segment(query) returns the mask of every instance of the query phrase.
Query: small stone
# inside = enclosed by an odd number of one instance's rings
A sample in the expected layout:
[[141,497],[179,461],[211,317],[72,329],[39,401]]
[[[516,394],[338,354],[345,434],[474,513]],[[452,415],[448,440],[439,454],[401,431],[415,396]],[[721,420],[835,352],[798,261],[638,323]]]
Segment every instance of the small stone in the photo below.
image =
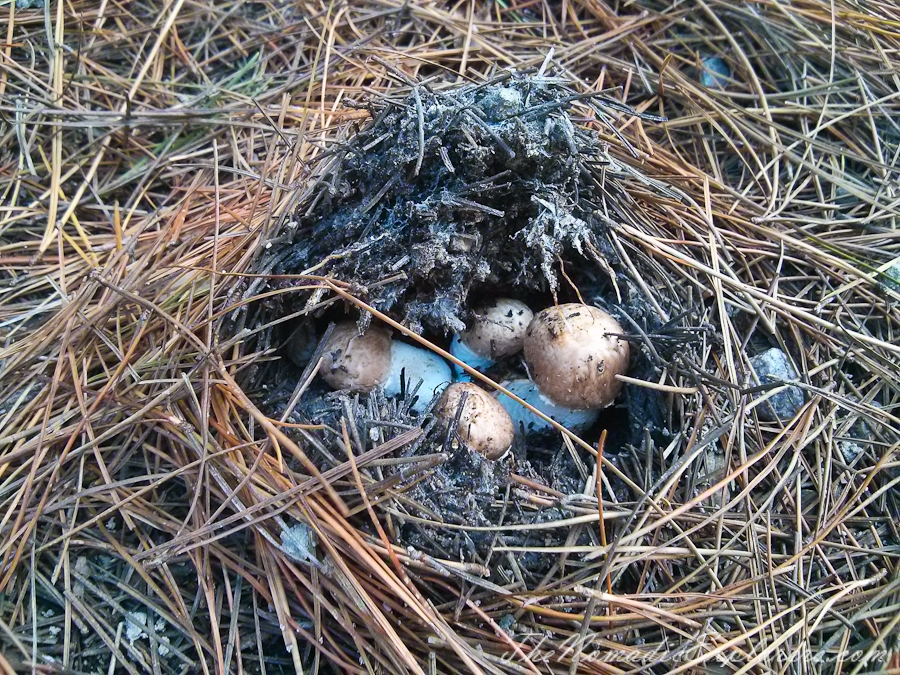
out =
[[471,235],[463,234],[453,234],[450,238],[449,249],[455,253],[469,253],[476,247],[479,238]]
[[136,641],[148,635],[143,628],[147,622],[147,615],[145,612],[137,611],[126,616],[125,637],[131,646]]
[[[786,382],[797,380],[798,376],[786,354],[778,348],[772,348],[751,358],[750,364],[761,385],[765,385],[775,382]],[[765,421],[787,420],[793,417],[803,405],[805,400],[804,392],[799,387],[789,386],[784,390],[770,397],[756,408],[759,419]]]
[[896,258],[889,267],[882,272],[880,280],[883,286],[887,289],[896,293],[900,293],[900,258]]
[[845,460],[848,464],[853,462],[864,452],[864,448],[858,444],[851,441],[839,441],[838,446]]
[[724,88],[728,85],[731,75],[731,71],[727,63],[722,59],[718,57],[708,57],[701,60],[700,77],[699,77],[701,85],[707,88]]
[[498,626],[505,632],[511,636],[516,622],[514,615],[510,614],[506,614],[501,617],[497,622]]
[[[855,421],[853,421],[846,433],[854,442],[859,441],[865,442],[876,440],[876,431],[879,424],[868,415],[856,413],[854,409],[850,409],[848,414],[855,417]],[[859,398],[850,393],[847,397],[848,401],[859,404]],[[868,406],[877,409],[882,407],[877,401],[873,400],[868,402]]]

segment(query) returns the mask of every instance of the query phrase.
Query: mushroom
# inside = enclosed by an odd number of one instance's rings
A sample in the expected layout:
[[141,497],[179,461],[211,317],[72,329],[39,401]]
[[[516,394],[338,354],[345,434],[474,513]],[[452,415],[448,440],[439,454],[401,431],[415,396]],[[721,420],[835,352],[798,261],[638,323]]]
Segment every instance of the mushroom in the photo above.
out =
[[326,383],[334,389],[366,393],[372,391],[387,380],[391,369],[391,336],[388,330],[379,326],[371,326],[364,334],[360,334],[356,323],[347,321],[336,325],[323,348],[323,357],[319,372]]
[[411,407],[417,413],[452,380],[452,373],[444,360],[430,351],[391,339],[390,331],[380,326],[372,326],[361,335],[355,322],[343,322],[336,325],[323,349],[323,358],[319,373],[333,389],[367,393],[381,386],[386,396],[393,397],[412,390],[421,382],[417,391],[417,399]]
[[[615,336],[623,332],[617,321],[607,313],[593,306],[573,303],[548,308],[538,313],[529,325],[524,342],[524,355],[531,379],[519,379],[503,384],[509,391],[569,429],[579,431],[592,425],[599,416],[599,409],[606,407],[614,401],[623,385],[615,376],[627,372],[630,353],[628,342]],[[528,433],[553,430],[552,425],[502,393],[497,393],[498,400],[511,416],[517,431]]]
[[[466,331],[453,337],[450,348],[450,353],[473,368],[482,370],[490,367],[497,359],[513,355],[522,350],[526,330],[533,317],[533,313],[524,302],[507,298],[497,298],[474,309],[472,321]],[[459,380],[469,380],[468,375],[458,366],[454,365],[453,369]]]
[[515,429],[508,413],[498,401],[485,391],[473,383],[455,383],[445,389],[435,409],[435,414],[445,425],[449,425],[459,414],[456,432],[460,439],[471,449],[479,453],[489,460],[496,460],[502,457],[510,447],[514,439]]
[[630,356],[629,343],[617,336],[623,333],[621,325],[611,316],[599,308],[578,303],[570,303],[544,309],[536,315],[527,329],[524,344],[524,354],[531,378],[542,394],[555,404],[575,410],[600,409],[610,405],[621,390],[623,384],[615,376],[627,372]]

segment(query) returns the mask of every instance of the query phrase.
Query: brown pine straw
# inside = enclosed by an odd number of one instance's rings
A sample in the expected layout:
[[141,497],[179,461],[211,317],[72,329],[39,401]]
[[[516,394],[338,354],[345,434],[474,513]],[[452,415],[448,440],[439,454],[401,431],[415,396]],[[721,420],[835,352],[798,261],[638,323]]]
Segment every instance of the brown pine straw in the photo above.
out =
[[[655,1],[339,2],[48,1],[42,9],[4,3],[0,76],[0,672],[510,672],[900,672],[900,612],[898,470],[900,351],[900,204],[898,200],[900,11],[894,2]],[[711,325],[716,338],[699,338],[658,381],[626,381],[664,394],[679,425],[669,447],[649,447],[619,462],[565,430],[559,440],[583,457],[592,480],[583,494],[568,495],[515,475],[508,490],[531,508],[560,507],[564,520],[501,525],[488,566],[507,569],[523,549],[555,555],[556,565],[536,588],[494,574],[479,561],[452,560],[407,547],[398,537],[399,523],[437,524],[410,506],[409,487],[441,460],[438,447],[407,458],[402,481],[379,472],[425,437],[417,428],[376,444],[360,443],[349,420],[340,432],[344,455],[325,467],[309,459],[322,429],[271,416],[264,391],[241,389],[263,363],[282,357],[273,343],[248,350],[250,334],[226,335],[223,320],[263,297],[250,292],[257,257],[318,171],[317,158],[369,117],[356,103],[428,78],[431,87],[488,80],[504,68],[537,69],[545,65],[581,91],[607,89],[636,110],[668,117],[656,126],[624,113],[614,119],[617,135],[576,105],[576,117],[607,140],[625,168],[631,219],[609,225],[632,284],[663,315],[664,297],[694,313],[690,326]],[[807,402],[790,421],[764,422],[744,374],[760,340],[793,354]],[[338,280],[309,276],[274,292],[289,294],[326,288],[322,301],[367,304],[365,295]],[[701,86],[696,72],[712,56],[725,60],[732,72],[725,86]],[[309,556],[284,544],[281,531],[302,522],[316,538]],[[503,531],[552,533],[560,545],[507,546]],[[584,531],[594,544],[575,544]]]

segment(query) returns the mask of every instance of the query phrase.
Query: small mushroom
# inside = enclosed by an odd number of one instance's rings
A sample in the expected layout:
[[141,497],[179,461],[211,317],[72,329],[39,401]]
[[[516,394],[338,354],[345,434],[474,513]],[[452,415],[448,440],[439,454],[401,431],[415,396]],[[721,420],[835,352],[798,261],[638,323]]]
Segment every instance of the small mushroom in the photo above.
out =
[[[599,413],[597,409],[575,410],[556,404],[540,392],[536,384],[528,379],[518,379],[502,383],[507,390],[542,412],[571,431],[578,432],[589,427],[597,420]],[[526,434],[554,431],[554,427],[548,422],[503,393],[498,391],[496,396],[499,403],[505,408],[513,423],[516,433],[524,432]]]
[[503,456],[510,447],[514,439],[515,429],[509,415],[502,405],[488,393],[473,383],[456,383],[447,387],[435,409],[435,415],[447,426],[459,416],[456,432],[469,448],[479,453],[489,460],[496,460]]
[[[533,313],[525,303],[514,299],[498,298],[474,308],[472,321],[466,331],[453,337],[449,352],[476,370],[482,370],[490,367],[497,359],[513,355],[522,350],[525,332],[533,317]],[[454,364],[453,368],[460,381],[470,379],[462,369]]]
[[361,336],[355,322],[343,322],[336,325],[323,350],[323,360],[319,371],[323,379],[334,389],[366,393],[382,386],[387,397],[395,397],[404,392],[410,392],[418,385],[417,397],[411,408],[418,412],[453,379],[448,363],[433,352],[392,339],[388,330],[380,326],[372,326]]
[[544,309],[536,315],[527,329],[524,344],[524,354],[531,378],[542,394],[555,404],[574,410],[602,409],[614,402],[623,385],[615,376],[626,373],[629,364],[630,350],[628,342],[616,336],[623,333],[622,327],[612,316],[597,307],[576,303],[570,303]]
[[388,330],[379,326],[371,326],[364,334],[360,334],[356,322],[342,322],[335,326],[323,349],[323,358],[319,373],[328,385],[337,390],[368,393],[381,385],[388,379],[391,368],[391,336]]

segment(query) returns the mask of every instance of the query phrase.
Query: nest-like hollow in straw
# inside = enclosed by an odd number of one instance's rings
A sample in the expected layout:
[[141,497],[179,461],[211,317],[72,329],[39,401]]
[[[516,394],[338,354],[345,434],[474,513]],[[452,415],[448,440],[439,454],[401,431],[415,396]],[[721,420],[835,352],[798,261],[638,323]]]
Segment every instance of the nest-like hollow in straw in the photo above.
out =
[[[685,326],[690,297],[652,293],[634,280],[636,268],[610,234],[617,224],[653,217],[651,205],[641,199],[640,192],[671,197],[677,193],[616,160],[588,122],[608,126],[615,111],[636,112],[600,93],[576,94],[562,78],[508,72],[490,83],[435,89],[424,84],[414,84],[405,96],[370,101],[371,123],[324,154],[320,172],[265,247],[257,268],[273,287],[236,325],[254,330],[258,349],[276,344],[285,358],[252,368],[243,386],[261,392],[272,415],[300,424],[325,424],[325,431],[296,431],[297,439],[311,448],[321,471],[333,468],[347,457],[340,425],[347,425],[358,453],[423,425],[427,433],[400,451],[400,462],[370,475],[397,509],[399,538],[442,558],[484,563],[497,543],[528,547],[536,535],[518,524],[563,520],[580,508],[559,508],[557,497],[577,499],[593,481],[589,451],[554,433],[519,436],[512,452],[500,461],[486,460],[409,407],[418,391],[392,402],[377,393],[364,399],[331,392],[313,377],[315,348],[331,320],[358,318],[362,331],[371,321],[373,311],[444,347],[450,334],[463,330],[477,299],[505,294],[528,301],[536,309],[571,300],[599,305],[617,316],[634,341],[632,375],[657,377],[664,357],[710,331]],[[595,441],[602,428],[611,432],[607,453],[614,459],[650,440],[665,441],[677,425],[669,398],[645,389],[630,390],[584,436]],[[372,310],[348,314],[349,304],[334,305],[323,288],[310,283],[311,274],[341,282]],[[516,573],[537,583],[551,565],[551,556],[525,555],[518,560]],[[498,379],[527,375],[518,357],[502,361],[489,372]],[[613,485],[627,498],[627,485],[645,481],[643,460],[632,476],[613,476]],[[541,544],[563,543],[568,535],[562,527],[551,534],[539,532]],[[573,543],[593,544],[584,531]],[[622,152],[633,150],[621,136]]]

